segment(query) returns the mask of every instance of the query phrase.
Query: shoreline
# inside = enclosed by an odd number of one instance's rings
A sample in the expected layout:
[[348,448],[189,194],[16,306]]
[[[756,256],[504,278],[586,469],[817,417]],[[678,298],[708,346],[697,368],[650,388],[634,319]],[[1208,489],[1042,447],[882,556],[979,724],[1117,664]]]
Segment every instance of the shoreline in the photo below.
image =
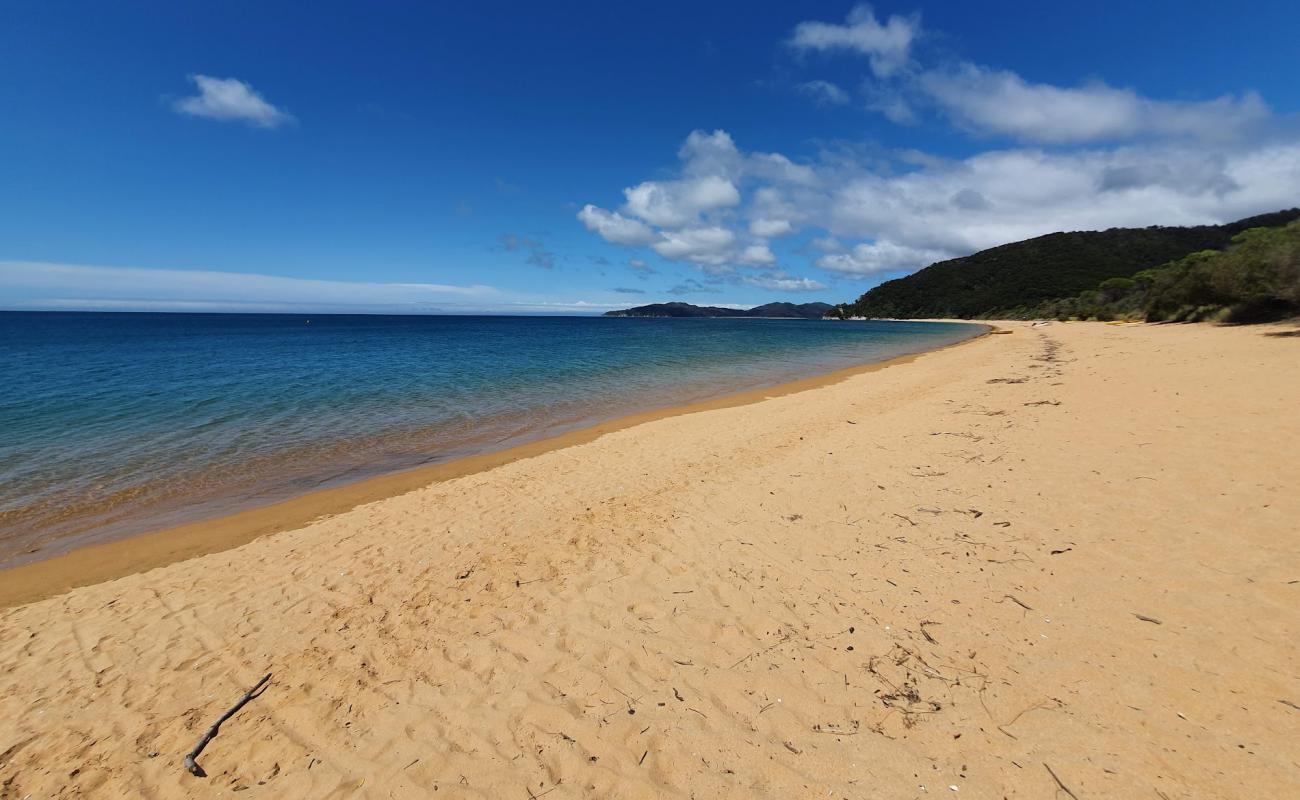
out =
[[750,405],[768,399],[829,386],[859,375],[909,363],[920,357],[969,344],[996,332],[1009,332],[991,323],[973,320],[939,320],[985,327],[983,331],[951,344],[763,387],[725,394],[713,398],[628,414],[504,448],[356,480],[227,514],[76,547],[70,551],[0,569],[0,609],[23,605],[58,595],[79,587],[90,586],[196,557],[231,549],[270,535],[300,528],[310,523],[434,484],[490,470],[510,463],[589,442],[608,434],[661,419],[706,411]]

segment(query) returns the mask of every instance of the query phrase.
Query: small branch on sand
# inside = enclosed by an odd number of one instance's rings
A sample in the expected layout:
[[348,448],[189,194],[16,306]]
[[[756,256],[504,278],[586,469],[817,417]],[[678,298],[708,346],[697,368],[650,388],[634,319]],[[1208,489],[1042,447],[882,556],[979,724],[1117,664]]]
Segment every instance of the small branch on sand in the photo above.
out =
[[1003,598],[1009,599],[1026,610],[1034,610],[1025,603],[1014,596],[1009,594],[1005,594]]
[[1134,616],[1139,620],[1159,625],[1163,624],[1160,620],[1152,617],[1137,613],[1134,613]]
[[926,625],[937,625],[941,623],[930,621],[924,621],[919,624],[919,628],[924,638],[932,644],[938,644],[926,629]]
[[1074,800],[1079,800],[1076,794],[1066,786],[1049,765],[1044,762],[1044,767],[1056,783],[1068,796]]
[[249,702],[260,695],[273,675],[269,672],[254,686],[245,693],[241,698],[210,726],[196,745],[185,757],[184,764],[186,770],[196,777],[206,777],[205,771],[197,764],[196,759],[202,752],[209,742],[218,735],[220,726]]

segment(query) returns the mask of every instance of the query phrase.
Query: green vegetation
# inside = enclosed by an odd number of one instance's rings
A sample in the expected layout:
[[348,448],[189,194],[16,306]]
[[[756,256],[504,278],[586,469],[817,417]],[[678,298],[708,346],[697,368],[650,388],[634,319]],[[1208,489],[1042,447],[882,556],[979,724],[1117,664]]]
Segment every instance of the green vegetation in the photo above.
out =
[[[1028,318],[1051,317],[1187,319],[1208,317],[1211,307],[1240,318],[1281,313],[1289,302],[1294,307],[1295,289],[1278,288],[1288,270],[1283,266],[1247,265],[1236,257],[1221,263],[1210,257],[1233,255],[1250,244],[1250,252],[1282,245],[1261,243],[1254,232],[1239,241],[1233,238],[1256,227],[1275,230],[1300,217],[1298,208],[1218,226],[1174,227],[1057,233],[985,250],[968,257],[938,262],[910,276],[875,286],[855,302],[834,307],[827,317],[947,318]],[[1175,281],[1174,266],[1195,259],[1196,266],[1187,265]],[[1232,246],[1231,253],[1218,252]]]
[[1095,290],[1082,292],[1076,297],[1044,302],[1023,316],[1065,319],[1143,319],[1147,321],[1190,321],[1213,320],[1238,323],[1258,322],[1300,315],[1300,220],[1281,227],[1251,229],[1235,235],[1226,251],[1200,251],[1161,266],[1137,272],[1132,278],[1112,278],[1101,283]]

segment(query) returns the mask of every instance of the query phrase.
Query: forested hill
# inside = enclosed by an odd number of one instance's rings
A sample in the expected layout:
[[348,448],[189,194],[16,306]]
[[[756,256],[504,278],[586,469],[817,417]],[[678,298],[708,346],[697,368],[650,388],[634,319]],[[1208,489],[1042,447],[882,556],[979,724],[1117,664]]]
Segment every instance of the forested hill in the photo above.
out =
[[829,304],[820,302],[800,304],[781,302],[770,303],[749,309],[740,309],[694,305],[682,302],[671,302],[641,306],[623,310],[606,312],[605,316],[622,317],[708,317],[791,318],[818,319],[834,307]]
[[1076,296],[1110,278],[1128,277],[1141,270],[1160,265],[1202,250],[1217,250],[1226,247],[1234,235],[1251,228],[1281,226],[1300,217],[1300,209],[1291,209],[1218,226],[1122,228],[1093,232],[1060,232],[984,250],[967,257],[938,262],[904,278],[886,282],[862,295],[857,301],[834,307],[827,316],[892,318],[1006,318],[1039,306],[1043,301]]

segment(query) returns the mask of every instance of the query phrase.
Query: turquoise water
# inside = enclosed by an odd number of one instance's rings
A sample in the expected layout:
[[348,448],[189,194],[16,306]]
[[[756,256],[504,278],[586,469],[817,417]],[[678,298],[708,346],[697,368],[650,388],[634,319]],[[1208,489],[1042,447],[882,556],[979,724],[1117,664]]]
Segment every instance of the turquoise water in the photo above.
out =
[[566,317],[336,316],[0,312],[0,565],[55,555],[75,546],[280,500],[319,487],[503,447],[624,414],[717,396],[945,345],[979,333],[982,327],[962,324],[731,319],[649,319]]

